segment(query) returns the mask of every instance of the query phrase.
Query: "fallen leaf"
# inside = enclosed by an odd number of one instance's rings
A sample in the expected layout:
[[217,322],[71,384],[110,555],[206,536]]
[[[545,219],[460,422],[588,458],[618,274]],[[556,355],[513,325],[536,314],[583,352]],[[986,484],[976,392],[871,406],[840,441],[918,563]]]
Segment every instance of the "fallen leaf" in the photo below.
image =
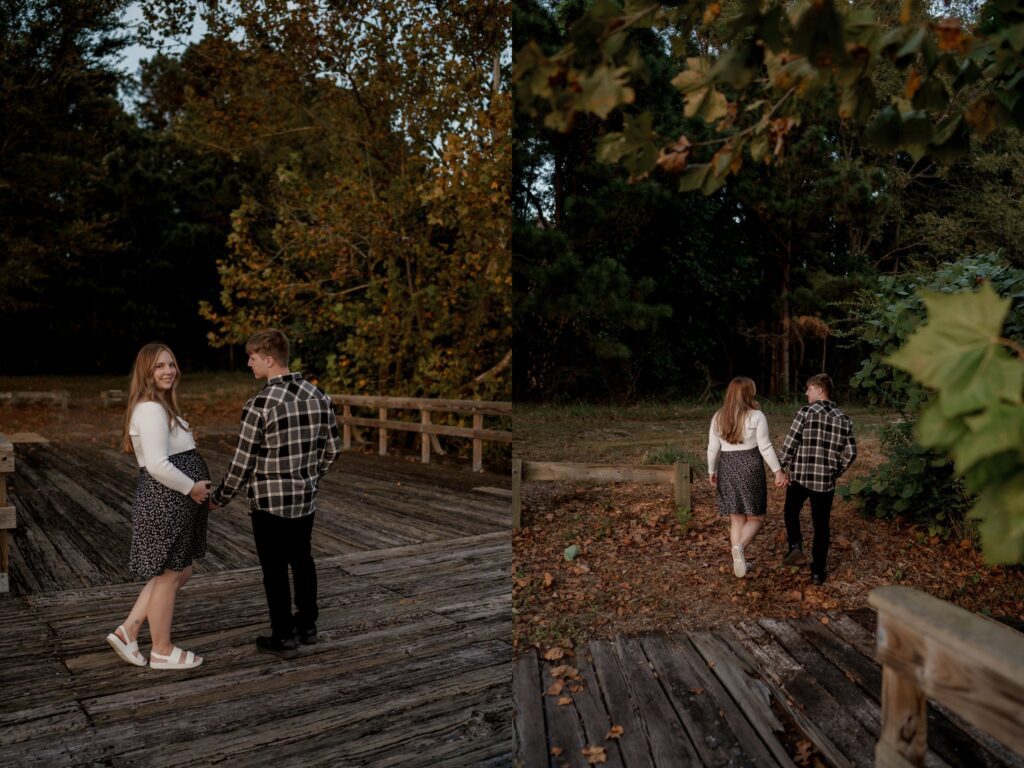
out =
[[623,726],[618,725],[612,725],[605,737],[605,739],[618,739],[624,732]]
[[562,680],[558,680],[550,686],[546,691],[546,695],[551,696],[559,696],[562,692],[564,684]]
[[828,616],[821,616],[820,618],[820,622],[824,625],[828,625],[830,620]]
[[571,704],[573,700],[570,696],[563,696],[558,699],[558,705],[563,706]]
[[703,693],[705,689],[702,687],[695,687],[690,689],[691,693],[696,694],[694,695],[699,695]]
[[606,752],[604,747],[596,746],[591,746],[581,750],[582,755],[587,759],[588,764],[594,765],[600,763],[604,764],[607,760]]
[[543,582],[545,587],[551,587],[553,583],[554,579],[553,575],[548,572],[544,572]]
[[564,752],[563,748],[557,746],[553,746],[550,750],[550,754],[554,756],[560,756]]
[[565,650],[560,647],[555,647],[550,649],[544,654],[543,658],[550,661],[557,661],[565,657]]

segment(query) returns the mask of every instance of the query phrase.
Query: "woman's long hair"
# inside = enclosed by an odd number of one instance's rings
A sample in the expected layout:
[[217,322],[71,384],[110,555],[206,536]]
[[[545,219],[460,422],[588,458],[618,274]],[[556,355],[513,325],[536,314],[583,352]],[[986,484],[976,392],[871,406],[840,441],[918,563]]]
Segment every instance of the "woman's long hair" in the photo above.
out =
[[[134,449],[129,433],[132,414],[135,407],[139,402],[150,401],[159,403],[167,413],[169,427],[173,429],[176,422],[181,426],[182,414],[177,402],[176,391],[181,374],[176,358],[170,348],[160,343],[151,343],[144,346],[137,355],[131,371],[128,400],[123,422],[122,452],[133,453]],[[157,359],[164,350],[170,354],[177,373],[172,386],[169,390],[163,390],[156,387],[154,380],[154,373]]]
[[715,415],[716,427],[721,439],[727,442],[735,444],[742,443],[744,427],[749,411],[759,409],[759,403],[755,400],[756,388],[754,381],[746,377],[736,377],[729,383],[722,408],[717,411]]

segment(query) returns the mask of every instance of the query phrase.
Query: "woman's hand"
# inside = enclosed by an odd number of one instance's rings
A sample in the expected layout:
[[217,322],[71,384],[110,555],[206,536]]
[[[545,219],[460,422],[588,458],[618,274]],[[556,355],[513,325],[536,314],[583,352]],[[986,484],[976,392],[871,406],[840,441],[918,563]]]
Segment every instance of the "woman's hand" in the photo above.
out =
[[775,488],[782,488],[788,486],[789,480],[787,475],[784,470],[780,469],[774,473],[775,481]]
[[713,472],[709,478],[709,482],[712,488],[717,488],[717,484],[718,480],[717,472]]
[[195,483],[189,495],[198,504],[202,504],[208,499],[211,493],[211,482],[208,480],[203,480]]

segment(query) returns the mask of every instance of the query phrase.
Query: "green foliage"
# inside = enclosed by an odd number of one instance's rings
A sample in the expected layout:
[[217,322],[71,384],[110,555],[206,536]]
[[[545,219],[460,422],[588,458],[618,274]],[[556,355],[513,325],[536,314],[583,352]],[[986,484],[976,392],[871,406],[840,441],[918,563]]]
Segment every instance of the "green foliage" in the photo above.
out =
[[972,503],[962,481],[956,477],[950,460],[914,443],[912,422],[902,421],[886,427],[882,435],[882,448],[888,460],[874,469],[865,477],[856,479],[836,491],[843,499],[855,499],[864,515],[880,518],[898,518],[923,526],[931,536],[971,538],[971,525],[964,519]]
[[921,291],[950,292],[969,290],[982,281],[989,282],[999,294],[1009,297],[1014,307],[1007,320],[1006,332],[1009,337],[1017,339],[1024,338],[1024,270],[1012,267],[998,254],[991,253],[958,260],[933,270],[925,270],[899,275],[884,275],[879,277],[875,289],[861,291],[856,300],[853,314],[854,320],[849,334],[865,345],[869,353],[852,379],[850,385],[863,391],[871,402],[899,408],[915,415],[928,396],[924,388],[905,371],[888,365],[886,359],[897,351],[925,319],[925,304]]
[[978,291],[955,294],[922,293],[929,321],[916,330],[886,362],[908,373],[935,393],[917,422],[916,438],[920,446],[945,453],[953,459],[956,473],[979,499],[970,514],[981,521],[979,527],[985,558],[994,563],[1014,563],[1024,558],[1024,347],[1004,335],[1008,320],[1015,325],[1021,322],[1020,313],[1011,313],[1012,299],[1000,297],[987,282]]
[[[825,2],[791,5],[742,0],[737,13],[724,24],[715,24],[722,7],[692,0],[648,5],[594,3],[573,28],[567,44],[551,54],[532,41],[516,50],[515,76],[519,106],[555,130],[568,131],[579,114],[606,116],[616,108],[632,110],[635,100],[634,84],[643,76],[643,62],[627,33],[650,26],[674,35],[673,48],[683,49],[694,36],[707,38],[706,54],[685,56],[686,67],[672,80],[686,100],[686,115],[716,128],[716,139],[694,143],[688,133],[667,142],[651,130],[634,130],[646,124],[643,115],[634,115],[627,129],[606,136],[607,160],[623,163],[635,177],[650,172],[662,161],[680,176],[680,189],[713,194],[738,170],[745,156],[755,163],[782,164],[792,129],[799,124],[799,103],[830,92],[836,117],[864,128],[865,138],[881,153],[903,152],[914,164],[928,157],[947,164],[968,156],[972,142],[1008,126],[1024,127],[1024,80],[1018,71],[1024,55],[1024,0],[986,3],[979,13],[986,23],[971,34],[962,18],[930,18],[917,3],[904,3],[898,19],[876,20],[874,7]],[[906,82],[902,89],[892,88],[890,69]],[[700,146],[718,148],[709,159]]]
[[693,519],[692,510],[688,507],[676,506],[674,510],[676,518],[680,525],[681,529],[685,532],[688,528]]
[[201,313],[214,327],[209,339],[215,346],[239,343],[258,328],[274,324],[290,334],[303,361],[314,366],[328,386],[350,392],[503,399],[510,395],[511,294],[508,205],[511,99],[501,88],[501,52],[507,44],[508,5],[491,0],[443,5],[367,0],[336,5],[304,0],[287,4],[213,4],[151,0],[143,4],[149,23],[167,34],[202,13],[210,32],[191,48],[182,99],[169,119],[176,137],[189,145],[259,169],[232,215],[227,254],[216,264],[222,288],[218,301],[202,302]]

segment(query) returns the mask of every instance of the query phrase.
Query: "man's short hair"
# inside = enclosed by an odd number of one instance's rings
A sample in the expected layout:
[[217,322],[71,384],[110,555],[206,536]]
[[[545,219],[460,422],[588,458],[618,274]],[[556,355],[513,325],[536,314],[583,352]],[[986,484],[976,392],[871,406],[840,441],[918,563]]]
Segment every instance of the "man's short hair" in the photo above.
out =
[[290,359],[290,344],[284,333],[274,328],[258,331],[250,337],[246,344],[246,352],[250,354],[256,353],[270,355],[278,365],[287,367]]
[[833,388],[832,379],[826,374],[822,373],[811,376],[807,381],[807,386],[818,386],[822,391],[827,399],[831,399]]

